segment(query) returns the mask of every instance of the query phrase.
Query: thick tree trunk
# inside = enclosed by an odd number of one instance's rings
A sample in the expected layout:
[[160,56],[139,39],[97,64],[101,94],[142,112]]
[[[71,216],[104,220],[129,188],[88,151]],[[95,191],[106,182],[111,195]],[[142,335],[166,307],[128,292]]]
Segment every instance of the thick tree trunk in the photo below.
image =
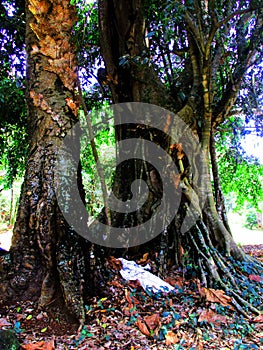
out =
[[[91,285],[86,283],[85,279],[89,273],[89,244],[72,230],[65,221],[60,211],[57,201],[55,191],[61,184],[56,182],[55,174],[58,151],[62,146],[64,138],[78,120],[78,99],[76,95],[77,83],[77,69],[74,48],[71,42],[71,32],[76,17],[74,9],[67,1],[45,0],[39,3],[29,0],[26,5],[27,15],[26,47],[27,51],[27,90],[29,137],[30,146],[26,170],[10,252],[11,256],[11,264],[7,277],[7,281],[1,287],[7,299],[12,300],[16,299],[37,300],[39,307],[47,306],[55,300],[61,299],[67,307],[70,313],[83,323],[84,317],[84,303],[85,293],[89,292]],[[79,142],[76,137],[76,149]]]
[[[201,174],[207,179],[206,186],[198,189],[194,185],[191,179],[191,167],[187,168],[187,158],[188,154],[183,152],[187,147],[188,140],[183,139],[182,144],[183,151],[175,145],[169,137],[163,139],[163,135],[173,128],[177,133],[174,116],[167,114],[162,127],[160,122],[159,134],[150,129],[147,139],[160,145],[169,153],[173,148],[172,156],[179,170],[179,181],[175,181],[175,185],[183,188],[181,204],[173,222],[165,229],[160,238],[160,252],[159,256],[160,272],[164,269],[169,258],[176,262],[190,266],[198,266],[197,272],[204,286],[216,285],[226,289],[235,289],[239,283],[227,269],[227,259],[231,256],[241,261],[248,261],[249,259],[237,245],[234,241],[228,229],[220,218],[216,209],[209,171],[210,161],[210,144],[212,121],[211,96],[209,82],[209,59],[202,57],[190,31],[189,38],[190,52],[193,74],[192,89],[184,106],[177,114],[193,131],[193,137],[199,136],[203,157],[205,173]],[[99,13],[102,51],[108,73],[112,77],[110,85],[114,103],[133,101],[155,104],[173,112],[176,108],[170,94],[157,76],[152,67],[134,61],[135,56],[140,60],[147,51],[144,42],[143,0],[138,0],[131,2],[127,0],[119,1],[100,0],[99,5]],[[126,182],[131,183],[142,174],[146,175],[146,182],[150,184],[149,189],[152,197],[156,199],[151,189],[152,182],[149,176],[150,171],[145,173],[137,169],[142,165],[138,164],[130,171],[127,180],[127,173],[124,168],[119,167],[118,171],[124,171],[123,176],[118,176],[115,185],[122,194],[123,201],[127,196],[130,190],[127,186],[122,186],[122,180],[126,175]],[[127,125],[117,130],[118,140],[129,137],[140,137],[145,138],[144,127],[137,128],[133,126],[136,133],[131,130],[127,131]],[[186,216],[193,216],[195,224],[182,232],[182,225]],[[247,306],[247,302],[242,299],[239,294],[232,291],[238,308],[239,304]],[[197,128],[195,114],[198,110],[203,116],[202,128]],[[201,195],[200,191],[205,191],[205,200],[203,208],[199,205],[197,198]],[[198,152],[193,158],[190,166],[195,166],[201,159],[197,160]],[[125,65],[118,65],[122,56],[127,61]],[[194,96],[203,91],[203,97],[202,101]],[[255,268],[263,268],[255,263]],[[149,210],[150,216],[155,211]],[[141,135],[136,134],[141,129]],[[199,62],[204,60],[205,64]]]
[[[99,2],[99,11],[101,38],[102,51],[107,70],[111,75],[116,77],[115,81],[110,84],[113,97],[115,103],[133,101],[145,102],[157,105],[163,107],[172,111],[176,110],[175,102],[165,87],[160,81],[152,67],[147,65],[138,65],[132,61],[132,57],[136,56],[141,57],[143,51],[147,49],[144,44],[144,37],[143,2],[140,0],[134,2],[124,1],[118,2],[112,1],[103,1]],[[235,244],[228,235],[227,229],[221,221],[215,207],[212,188],[209,182],[207,192],[207,203],[206,207],[210,230],[216,244],[230,253],[230,244],[233,248]],[[211,114],[209,102],[209,96],[204,96],[205,105],[203,109],[208,111],[205,118],[206,122],[201,133],[201,141],[203,151],[206,155],[205,159],[207,170],[209,166],[209,153],[211,126]],[[194,72],[193,93],[200,89],[200,85],[207,86],[206,77],[208,73],[203,75],[197,73],[197,60],[199,57],[195,53],[194,47],[191,50],[192,65]],[[197,134],[196,124],[194,123],[193,98],[191,102],[187,103],[178,113],[179,117],[192,128],[194,134]],[[169,152],[169,149],[171,140],[168,139],[160,141],[160,136],[164,139],[160,132],[158,136],[151,135],[147,138],[159,144]],[[126,126],[117,130],[118,139],[122,139],[126,137],[139,137],[137,128],[135,135],[132,129],[129,133]],[[168,121],[167,117],[159,127],[163,132],[172,128],[173,121]],[[127,54],[129,63],[124,66],[119,66],[119,58]],[[139,175],[134,172],[130,171],[130,184]],[[232,252],[239,250],[232,248]],[[208,172],[206,177],[210,179]],[[179,133],[175,130],[174,134]],[[200,80],[198,84],[198,76]],[[196,105],[194,109],[198,109]],[[175,152],[175,160],[177,156]]]
[[221,188],[218,169],[217,160],[215,141],[215,138],[213,132],[211,133],[210,148],[210,152],[212,171],[213,175],[214,191],[217,211],[221,219],[229,233],[231,233],[231,230],[228,222],[226,209],[225,204],[225,199]]

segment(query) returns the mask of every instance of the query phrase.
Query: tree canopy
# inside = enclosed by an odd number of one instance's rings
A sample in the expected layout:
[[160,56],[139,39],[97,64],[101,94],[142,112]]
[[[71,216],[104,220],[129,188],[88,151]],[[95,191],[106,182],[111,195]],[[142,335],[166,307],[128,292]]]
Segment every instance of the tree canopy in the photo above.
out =
[[[186,36],[187,26],[190,26],[195,43],[202,52],[205,41],[211,40],[210,50],[214,64],[212,75],[214,120],[223,107],[222,102],[231,95],[236,95],[236,101],[226,119],[221,118],[220,127],[214,124],[217,135],[217,142],[224,143],[225,133],[230,130],[231,136],[226,147],[234,148],[233,156],[242,153],[240,138],[252,132],[262,135],[262,70],[262,36],[256,26],[260,13],[260,2],[237,2],[234,6],[230,4],[210,2],[199,7],[196,2],[157,1],[147,1],[144,6],[146,19],[145,34],[146,48],[142,56],[120,57],[120,65],[127,65],[131,59],[138,64],[152,64],[169,91],[178,100],[178,107],[183,106],[189,95],[193,77],[191,71],[190,45]],[[25,45],[25,20],[24,1],[1,2],[1,77],[1,117],[2,133],[1,152],[5,166],[8,170],[8,183],[11,183],[17,172],[24,169],[20,159],[25,159],[26,151],[26,116],[24,99]],[[110,101],[110,92],[107,85],[101,87],[97,78],[97,69],[104,65],[100,51],[98,23],[98,9],[96,3],[83,3],[77,0],[78,18],[74,31],[74,41],[78,50],[78,64],[85,94],[85,100],[89,110],[100,107],[103,99]],[[249,59],[249,63],[244,61],[246,51],[253,52],[253,56]],[[196,112],[196,123],[202,125],[201,113]],[[223,171],[225,175],[229,168],[222,164]],[[231,172],[224,178],[231,179]],[[246,70],[246,74],[241,73],[242,68]],[[253,40],[253,35],[257,37],[257,41]],[[226,192],[227,186],[223,186]],[[211,16],[214,11],[216,15]]]

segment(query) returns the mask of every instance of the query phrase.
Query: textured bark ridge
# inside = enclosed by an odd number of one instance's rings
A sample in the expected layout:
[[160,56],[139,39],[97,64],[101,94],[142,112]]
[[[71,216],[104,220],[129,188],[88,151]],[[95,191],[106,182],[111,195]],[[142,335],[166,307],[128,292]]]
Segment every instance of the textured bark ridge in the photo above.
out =
[[[75,49],[71,41],[72,28],[76,18],[75,9],[67,1],[45,0],[41,1],[29,0],[26,5],[27,17],[26,42],[27,54],[27,93],[30,146],[26,172],[22,190],[11,250],[11,258],[12,268],[8,273],[6,283],[2,284],[2,288],[9,299],[32,299],[37,301],[40,308],[60,299],[66,304],[69,311],[80,321],[84,321],[84,294],[89,292],[90,284],[86,283],[84,276],[89,275],[89,244],[71,230],[60,213],[54,189],[62,184],[56,183],[54,175],[58,150],[62,145],[64,138],[78,119],[79,100],[77,94],[77,71],[75,55]],[[78,141],[76,137],[76,150],[78,150]]]
[[[188,141],[183,139],[181,146],[173,144],[172,140],[164,136],[168,130],[173,127],[173,117],[168,114],[160,127],[159,133],[144,126],[124,126],[117,129],[117,140],[124,139],[130,137],[142,137],[160,145],[168,152],[172,151],[172,156],[179,169],[179,176],[174,179],[175,186],[182,186],[183,192],[180,208],[174,220],[160,236],[158,241],[160,252],[159,257],[160,273],[164,272],[168,262],[175,262],[182,265],[194,268],[204,286],[216,285],[226,290],[234,296],[237,308],[247,307],[254,312],[259,312],[241,297],[240,286],[240,279],[236,271],[229,269],[229,259],[233,258],[241,262],[251,263],[255,272],[262,271],[262,266],[245,255],[233,240],[227,222],[222,201],[222,196],[217,197],[217,209],[215,204],[214,195],[208,171],[211,157],[215,178],[216,174],[214,147],[211,133],[212,125],[218,117],[213,115],[212,103],[213,99],[211,77],[213,73],[211,69],[210,44],[215,32],[211,31],[206,42],[198,42],[204,39],[197,35],[196,30],[190,16],[186,12],[186,18],[189,46],[191,77],[190,81],[191,87],[188,97],[179,109],[175,99],[165,85],[161,82],[153,68],[143,60],[147,54],[143,13],[144,2],[140,0],[130,1],[100,0],[99,5],[99,13],[102,53],[108,73],[115,79],[110,84],[114,103],[134,101],[154,104],[176,113],[188,126],[199,140],[204,156],[203,160],[206,173],[207,183],[205,190],[206,194],[206,200],[203,207],[199,206],[200,189],[194,187],[190,177],[192,169],[188,166],[187,157],[183,153]],[[161,188],[160,178],[151,176],[151,169],[148,165],[134,161],[130,163],[130,172],[125,171],[126,166],[117,168],[115,190],[120,198],[126,199],[130,189],[122,184],[130,184],[137,178],[144,178],[148,185],[150,193],[148,205],[141,216],[148,217],[154,214],[154,207],[162,195],[153,189]],[[181,226],[187,212],[198,218],[195,225],[186,232],[181,233]],[[229,109],[229,103],[233,104],[236,96],[232,94],[224,110]],[[200,128],[196,122],[197,115],[203,121]],[[120,225],[125,225],[125,217],[119,216],[116,220],[124,220]],[[120,57],[125,58],[127,65],[120,64]],[[198,153],[194,162],[198,162]],[[217,187],[217,194],[221,193]],[[237,79],[240,83],[240,75]]]

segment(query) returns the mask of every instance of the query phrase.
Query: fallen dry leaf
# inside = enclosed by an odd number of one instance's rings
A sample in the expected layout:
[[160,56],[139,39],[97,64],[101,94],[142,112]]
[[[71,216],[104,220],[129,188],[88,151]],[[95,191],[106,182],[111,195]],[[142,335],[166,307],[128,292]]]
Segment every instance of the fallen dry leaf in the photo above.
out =
[[179,340],[176,334],[172,331],[168,331],[166,335],[165,336],[165,342],[167,346],[169,346],[175,344],[179,342]]
[[52,340],[48,342],[42,341],[35,343],[24,344],[22,345],[22,349],[27,350],[55,350],[54,340]]
[[198,322],[201,322],[206,321],[215,324],[223,323],[226,324],[227,322],[226,316],[221,315],[216,313],[212,310],[211,309],[209,310],[203,310],[200,314],[198,320]]
[[148,263],[149,259],[148,260],[149,253],[145,253],[141,259],[137,261],[137,264],[142,265],[144,265]]
[[128,283],[129,287],[134,289],[139,290],[141,287],[142,289],[140,282],[137,280],[130,280]]
[[123,285],[118,281],[116,280],[112,280],[114,281],[111,281],[110,285],[111,285],[117,288],[122,289],[123,289]]
[[110,256],[107,260],[108,263],[110,268],[114,270],[120,271],[122,269],[122,265],[121,261],[117,259],[113,256]]
[[227,296],[223,290],[216,290],[211,288],[207,288],[203,287],[204,288],[200,288],[199,293],[201,290],[201,293],[200,294],[205,296],[206,300],[212,302],[219,303],[224,306],[229,306],[231,302],[231,297]]
[[197,328],[197,337],[196,335],[197,341],[197,350],[203,350],[204,346],[203,348],[203,336],[202,332],[200,328]]
[[138,318],[135,324],[139,329],[141,332],[147,336],[150,336],[150,333],[145,323],[139,319]]
[[145,316],[143,321],[139,319],[136,321],[135,325],[137,325],[137,326],[142,333],[148,336],[152,335],[153,334],[152,331],[156,331],[153,333],[157,334],[159,329],[160,323],[160,318],[159,314],[154,314],[149,316]]
[[137,304],[136,305],[140,304],[140,303],[137,298],[136,298],[133,296],[131,296],[130,291],[126,289],[125,290],[125,296],[127,301],[129,305],[129,307],[132,307],[133,304]]
[[160,318],[159,314],[155,313],[157,314],[155,314],[148,316],[144,317],[144,320],[146,324],[150,330],[154,330],[159,326],[160,322]]
[[125,290],[125,296],[128,303],[129,304],[133,304],[133,303],[132,299],[130,295],[130,291],[126,289]]
[[180,276],[179,276],[175,278],[169,276],[169,277],[166,278],[165,281],[166,282],[173,286],[178,286],[176,287],[182,288],[184,284],[184,281],[182,277]]
[[261,314],[259,315],[253,319],[253,322],[259,323],[263,323],[263,314]]

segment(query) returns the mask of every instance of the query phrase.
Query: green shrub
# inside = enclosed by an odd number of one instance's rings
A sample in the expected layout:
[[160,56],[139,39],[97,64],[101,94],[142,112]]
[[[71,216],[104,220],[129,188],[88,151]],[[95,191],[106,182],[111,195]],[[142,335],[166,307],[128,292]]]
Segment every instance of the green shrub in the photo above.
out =
[[252,229],[257,226],[257,219],[256,212],[253,210],[249,210],[246,215],[245,227],[248,227],[246,228]]

